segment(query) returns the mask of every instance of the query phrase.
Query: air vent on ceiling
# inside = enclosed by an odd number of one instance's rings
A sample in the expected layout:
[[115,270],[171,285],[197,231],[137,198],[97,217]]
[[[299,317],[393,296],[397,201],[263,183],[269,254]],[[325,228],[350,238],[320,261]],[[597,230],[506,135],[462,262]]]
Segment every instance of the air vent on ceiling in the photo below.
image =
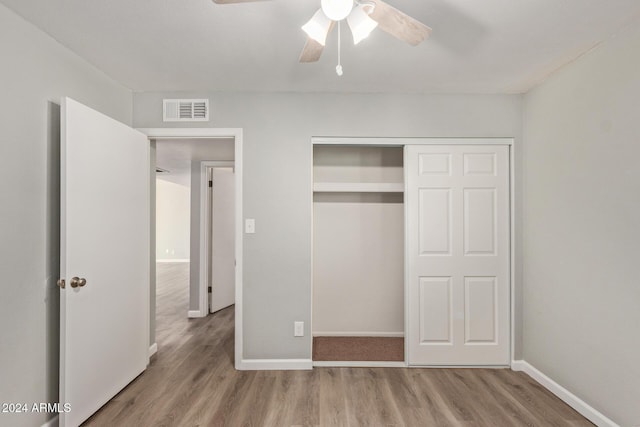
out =
[[167,122],[188,121],[209,121],[209,99],[163,99],[163,121]]

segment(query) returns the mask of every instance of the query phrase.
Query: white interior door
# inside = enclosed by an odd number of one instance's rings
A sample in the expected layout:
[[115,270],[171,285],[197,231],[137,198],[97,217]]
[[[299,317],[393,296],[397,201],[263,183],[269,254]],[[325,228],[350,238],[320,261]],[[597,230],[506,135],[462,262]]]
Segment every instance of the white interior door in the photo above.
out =
[[211,298],[210,311],[214,312],[231,305],[235,303],[235,208],[235,183],[234,171],[232,167],[213,167],[211,171],[212,187],[212,251]]
[[406,199],[408,243],[408,357],[410,365],[507,365],[509,361],[510,340],[509,209],[509,162],[507,146],[435,146],[406,146],[405,151],[405,165],[407,177],[407,195]]
[[61,177],[61,278],[67,282],[60,293],[60,401],[71,405],[71,412],[59,414],[61,427],[77,427],[144,370],[148,362],[149,320],[150,217],[149,202],[149,143],[145,135],[122,124],[71,99],[65,98],[62,102]]

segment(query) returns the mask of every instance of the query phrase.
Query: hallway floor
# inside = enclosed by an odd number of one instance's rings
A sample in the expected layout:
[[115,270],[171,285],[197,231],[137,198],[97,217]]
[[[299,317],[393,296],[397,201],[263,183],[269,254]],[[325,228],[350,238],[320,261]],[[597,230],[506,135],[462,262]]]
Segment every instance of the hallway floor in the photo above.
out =
[[310,371],[236,371],[233,367],[234,333],[234,307],[228,308],[202,319],[187,319],[187,302],[188,264],[164,264],[158,264],[157,297],[157,330],[158,352],[152,359],[149,368],[86,422],[85,426],[145,427],[150,426],[387,426],[566,426],[570,427],[593,426],[587,420],[526,375],[506,369],[317,368]]

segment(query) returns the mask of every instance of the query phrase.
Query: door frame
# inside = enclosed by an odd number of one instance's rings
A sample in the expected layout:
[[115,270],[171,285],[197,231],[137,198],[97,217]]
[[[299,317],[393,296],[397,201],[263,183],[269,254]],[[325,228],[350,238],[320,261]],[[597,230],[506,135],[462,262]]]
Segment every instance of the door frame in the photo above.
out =
[[[318,145],[371,146],[385,146],[394,147],[410,145],[505,145],[509,146],[509,260],[510,297],[509,330],[510,343],[509,347],[511,366],[515,364],[516,318],[520,314],[516,314],[516,269],[520,270],[520,265],[516,264],[516,251],[515,207],[516,203],[515,190],[516,184],[515,171],[516,148],[513,137],[468,137],[456,138],[424,137],[311,137],[311,146]],[[405,237],[404,300],[405,316],[404,322],[405,336],[408,330],[409,314],[407,309],[409,305],[407,288],[410,282],[408,275],[408,260],[406,256],[408,252],[408,241]],[[399,362],[362,362],[351,362],[347,364],[320,363],[313,366],[372,366],[397,367]],[[311,230],[311,300],[310,313],[313,313],[313,224]],[[409,367],[408,360],[408,342],[405,338],[404,361],[401,366]],[[403,193],[406,195],[408,188],[406,167],[404,173],[405,188]],[[407,233],[408,213],[405,208],[405,236]],[[310,191],[313,195],[313,173],[311,173]],[[310,331],[313,331],[313,316],[311,316],[310,325]],[[311,166],[313,169],[313,148],[311,154]],[[311,341],[310,355],[312,353],[313,339]],[[436,366],[440,368],[445,368],[448,366]],[[312,199],[312,209],[313,213],[313,196]]]
[[[235,175],[235,160],[233,161],[202,161],[200,171],[201,175],[200,210],[200,231],[205,230],[205,238],[200,240],[200,271],[199,290],[200,296],[199,305],[200,317],[206,317],[210,312],[208,293],[209,274],[210,270],[209,267],[212,262],[212,252],[209,252],[213,233],[213,228],[211,222],[211,192],[208,185],[208,169],[219,167],[234,168]],[[234,195],[237,195],[234,188]]]
[[[234,138],[235,197],[235,256],[236,260],[235,279],[235,367],[237,370],[243,358],[243,309],[242,305],[243,285],[243,234],[242,230],[243,214],[243,128],[137,128],[151,140],[172,139],[199,139],[222,138]],[[199,303],[201,313],[207,313],[206,301],[203,297],[202,286],[203,282],[201,274],[200,283],[201,289]],[[200,256],[202,260],[203,239],[201,239],[200,244],[201,252]],[[202,273],[203,266],[201,262],[200,268]],[[208,293],[204,292],[205,298]],[[201,214],[201,225],[203,219]]]

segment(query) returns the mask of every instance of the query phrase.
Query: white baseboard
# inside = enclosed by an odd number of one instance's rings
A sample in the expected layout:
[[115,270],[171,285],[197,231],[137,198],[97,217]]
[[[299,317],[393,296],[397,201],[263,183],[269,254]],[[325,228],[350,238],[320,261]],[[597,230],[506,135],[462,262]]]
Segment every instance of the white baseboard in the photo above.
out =
[[190,259],[156,259],[156,263],[189,263],[190,261]]
[[148,354],[149,358],[153,356],[156,352],[157,354],[158,347],[157,343],[153,343],[149,348]]
[[521,371],[527,374],[566,403],[586,418],[595,424],[600,427],[618,427],[620,426],[581,399],[524,360],[512,361],[511,369],[515,371]]
[[313,332],[313,337],[404,337],[404,332],[341,332]]
[[241,370],[311,370],[313,367],[311,359],[243,359],[236,365],[236,369]]
[[59,425],[59,415],[55,415],[54,417],[50,419],[41,426],[42,427],[58,427]]
[[313,367],[345,367],[368,368],[372,367],[389,368],[406,368],[407,364],[404,362],[378,361],[313,361]]
[[203,315],[200,310],[189,310],[188,313],[188,318],[199,318],[206,317],[206,315],[207,314]]

